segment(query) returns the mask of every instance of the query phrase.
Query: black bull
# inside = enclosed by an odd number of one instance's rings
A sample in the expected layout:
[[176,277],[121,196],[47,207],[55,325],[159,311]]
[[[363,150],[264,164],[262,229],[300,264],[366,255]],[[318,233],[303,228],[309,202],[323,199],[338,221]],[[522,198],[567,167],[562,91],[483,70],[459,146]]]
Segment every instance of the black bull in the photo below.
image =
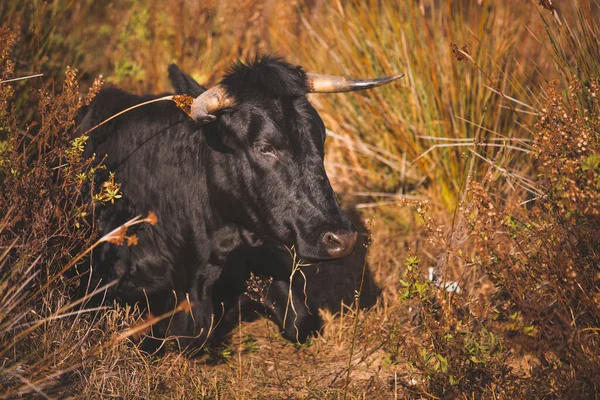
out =
[[[84,154],[102,161],[121,185],[123,198],[110,205],[96,207],[96,216],[100,228],[105,234],[137,215],[153,212],[158,216],[158,226],[140,225],[134,231],[140,242],[135,246],[102,245],[93,255],[93,268],[82,280],[82,288],[89,290],[116,279],[118,283],[106,295],[124,302],[145,304],[155,316],[169,312],[181,301],[189,300],[193,306],[189,312],[181,312],[153,326],[153,337],[175,336],[184,347],[201,345],[220,319],[236,302],[245,289],[250,272],[263,277],[273,277],[275,281],[266,298],[266,307],[290,340],[304,341],[318,327],[317,318],[302,306],[304,297],[298,294],[291,297],[298,307],[286,307],[289,289],[289,262],[276,247],[284,245],[295,250],[299,259],[309,262],[344,257],[354,249],[357,232],[339,206],[324,169],[325,128],[321,119],[306,97],[306,93],[358,90],[389,82],[397,77],[365,81],[305,74],[302,69],[273,58],[262,58],[246,64],[236,63],[216,88],[206,90],[173,65],[169,70],[171,81],[177,93],[197,96],[190,118],[170,102],[159,102],[135,109],[91,132]],[[112,88],[101,90],[83,116],[80,131],[84,132],[122,110],[156,97],[134,95]],[[289,315],[284,325],[286,309]]]

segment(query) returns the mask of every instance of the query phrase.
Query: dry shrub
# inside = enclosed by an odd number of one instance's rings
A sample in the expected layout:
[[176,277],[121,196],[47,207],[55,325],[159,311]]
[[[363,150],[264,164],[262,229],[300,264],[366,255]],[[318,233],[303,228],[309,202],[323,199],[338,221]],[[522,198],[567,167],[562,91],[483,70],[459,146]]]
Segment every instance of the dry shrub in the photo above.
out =
[[[91,100],[100,87],[100,81],[95,83],[87,96],[81,98],[75,70],[67,68],[65,80],[60,94],[52,94],[49,84],[38,91],[40,123],[25,123],[19,120],[15,104],[14,83],[0,83],[0,188],[0,298],[0,355],[2,362],[0,384],[4,392],[15,394],[36,391],[50,382],[59,378],[58,370],[69,367],[73,354],[82,349],[70,346],[86,336],[77,331],[83,326],[63,317],[76,308],[68,306],[73,280],[58,273],[80,249],[90,244],[93,238],[92,231],[85,218],[91,203],[91,195],[85,196],[82,187],[85,182],[90,182],[93,171],[82,157],[84,139],[72,139],[75,117],[80,108]],[[0,75],[3,80],[13,78],[14,65],[11,51],[18,37],[5,27],[0,32]],[[75,340],[62,343],[61,337]]]
[[[88,181],[93,171],[89,167],[90,162],[80,158],[85,139],[72,140],[72,133],[76,114],[84,103],[88,103],[100,86],[99,82],[95,84],[87,98],[81,100],[75,70],[67,68],[66,79],[60,95],[51,94],[48,87],[39,90],[41,123],[31,123],[24,127],[15,119],[9,96],[4,97],[3,102],[8,108],[2,111],[4,118],[0,123],[3,128],[0,178],[3,189],[1,203],[6,220],[3,226],[3,242],[7,245],[16,239],[20,250],[15,254],[31,257],[43,255],[42,262],[59,262],[91,239],[85,217],[91,198],[84,198],[81,190],[84,182]],[[12,94],[13,90],[3,90],[2,94]],[[32,246],[31,250],[24,250],[23,246]]]
[[598,81],[593,79],[587,87],[577,83],[570,85],[568,96],[562,96],[553,85],[547,90],[548,100],[539,117],[532,161],[538,176],[534,189],[540,195],[536,198],[526,191],[527,200],[507,200],[485,182],[472,182],[469,190],[471,205],[463,208],[469,240],[459,249],[445,248],[457,258],[467,259],[466,254],[471,254],[470,267],[478,278],[471,291],[452,294],[423,277],[416,258],[409,258],[405,275],[401,282],[401,295],[409,307],[417,310],[415,320],[418,327],[405,333],[389,353],[401,361],[404,356],[415,373],[406,385],[412,392],[445,397],[493,396],[527,398],[596,398],[600,392],[600,234],[600,158]]
[[388,342],[387,349],[391,363],[407,364],[401,383],[413,397],[430,396],[444,398],[478,398],[496,396],[503,398],[517,391],[518,378],[510,364],[510,356],[496,327],[489,309],[485,309],[462,291],[458,293],[446,290],[425,277],[419,267],[419,258],[410,255],[407,259],[405,274],[400,281],[400,297],[412,316],[410,320],[400,319],[395,324],[396,335],[395,340]]
[[[498,318],[508,324],[507,341],[510,345],[534,356],[538,363],[531,372],[536,388],[535,395],[563,398],[590,398],[599,394],[600,370],[600,345],[598,331],[600,324],[600,187],[600,141],[598,137],[600,110],[597,97],[599,88],[598,81],[594,79],[587,88],[575,83],[569,88],[569,97],[563,98],[553,86],[548,91],[549,98],[536,127],[535,157],[539,167],[539,190],[543,194],[528,207],[512,203],[504,204],[476,185],[473,191],[479,210],[473,222],[482,260],[481,265],[499,291],[496,296]],[[582,109],[581,97],[589,100]]]

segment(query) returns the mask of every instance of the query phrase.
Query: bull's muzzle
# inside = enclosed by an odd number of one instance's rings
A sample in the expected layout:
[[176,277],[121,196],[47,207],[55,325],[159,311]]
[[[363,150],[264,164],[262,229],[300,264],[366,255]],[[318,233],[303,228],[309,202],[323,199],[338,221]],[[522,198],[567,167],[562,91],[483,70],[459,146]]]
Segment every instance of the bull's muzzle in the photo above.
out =
[[326,232],[323,236],[322,241],[326,248],[329,255],[333,258],[338,258],[343,257],[351,253],[353,250],[357,240],[357,232],[353,230],[343,230],[336,232]]

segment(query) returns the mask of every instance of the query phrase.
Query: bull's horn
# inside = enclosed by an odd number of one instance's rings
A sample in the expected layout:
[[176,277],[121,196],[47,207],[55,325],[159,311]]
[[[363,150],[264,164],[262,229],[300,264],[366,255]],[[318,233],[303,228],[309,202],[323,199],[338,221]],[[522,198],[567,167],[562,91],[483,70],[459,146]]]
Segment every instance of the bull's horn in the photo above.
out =
[[329,93],[355,91],[368,89],[390,83],[404,76],[404,74],[399,74],[391,76],[369,79],[355,79],[337,76],[323,75],[311,73],[307,73],[307,84],[309,93]]
[[230,107],[234,104],[234,99],[229,96],[225,88],[221,85],[217,85],[199,95],[192,103],[190,113],[193,119],[200,122],[211,122],[216,119],[215,112],[222,109]]

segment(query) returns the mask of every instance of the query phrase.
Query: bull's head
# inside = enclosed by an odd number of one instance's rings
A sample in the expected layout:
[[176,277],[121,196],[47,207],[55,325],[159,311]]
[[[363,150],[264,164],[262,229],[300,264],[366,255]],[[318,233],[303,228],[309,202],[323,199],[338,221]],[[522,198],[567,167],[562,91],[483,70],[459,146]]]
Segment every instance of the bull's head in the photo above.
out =
[[[295,245],[300,258],[317,260],[343,257],[352,251],[356,242],[357,232],[341,210],[324,169],[324,154],[325,128],[319,115],[306,98],[307,93],[324,93],[363,90],[394,81],[403,75],[375,79],[361,80],[304,73],[302,69],[273,58],[262,58],[248,64],[236,63],[218,85],[199,94],[191,106],[191,115],[197,121],[205,124],[203,130],[214,151],[208,166],[212,201],[222,218],[241,225],[264,238],[286,245]],[[192,94],[187,86],[191,82],[173,65],[170,70],[171,80],[178,92]]]

